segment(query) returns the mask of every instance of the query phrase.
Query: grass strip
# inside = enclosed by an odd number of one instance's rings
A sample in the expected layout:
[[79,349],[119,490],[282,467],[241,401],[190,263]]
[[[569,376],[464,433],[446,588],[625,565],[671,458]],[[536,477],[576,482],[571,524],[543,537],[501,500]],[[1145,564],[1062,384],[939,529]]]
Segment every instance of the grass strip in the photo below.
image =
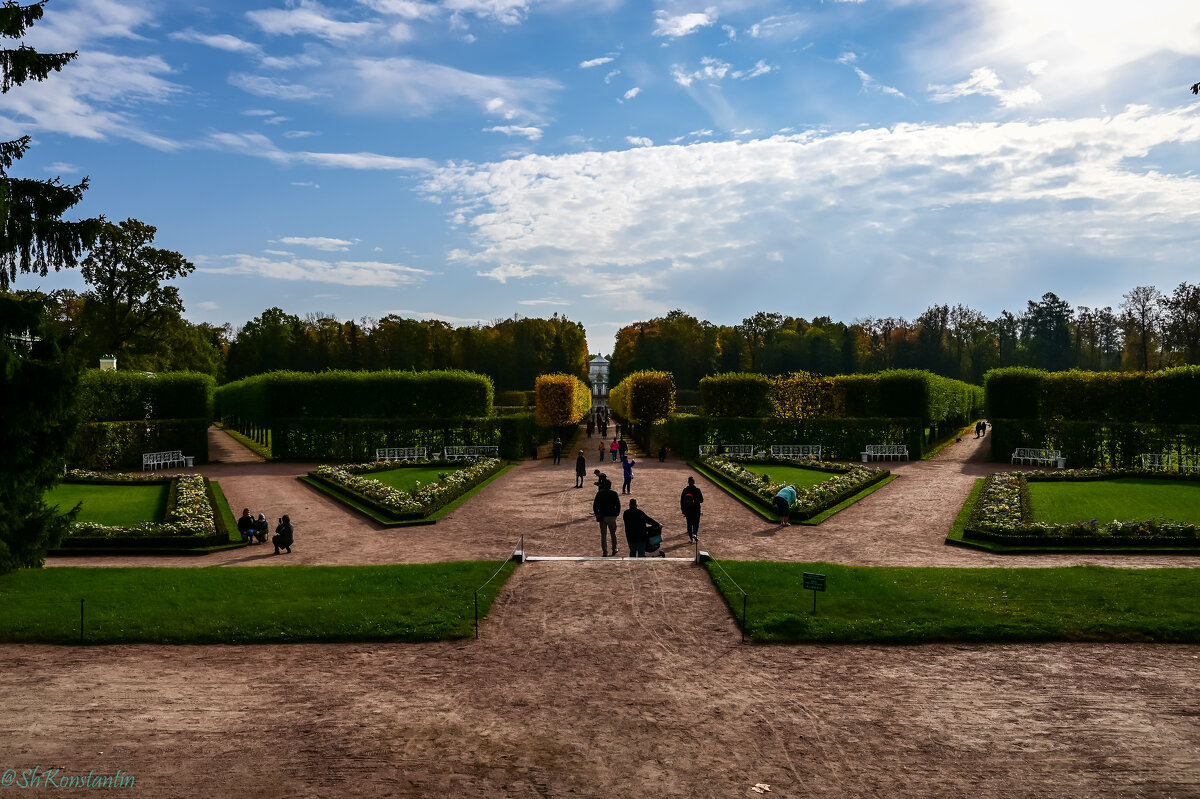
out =
[[77,503],[82,505],[77,521],[111,526],[134,527],[144,522],[162,522],[167,511],[169,485],[165,483],[149,485],[139,484],[122,485],[118,483],[96,484],[63,482],[45,493],[44,500],[48,505],[56,505],[63,511],[71,510]]
[[376,508],[360,501],[351,493],[304,475],[298,477],[299,480],[359,513],[386,527],[398,527],[433,524],[450,513],[464,503],[480,490],[509,471],[514,464],[508,463],[465,493],[423,518],[407,520],[396,520],[379,512]]
[[[847,643],[916,644],[939,642],[984,643],[1070,641],[1119,642],[1200,642],[1200,572],[1193,569],[1120,569],[1092,566],[1039,569],[860,567],[818,563],[722,561],[728,577],[711,562],[706,568],[736,618],[740,618],[742,594],[729,583],[731,577],[749,594],[746,631],[758,643]],[[817,572],[827,576],[827,590],[817,595],[815,615],[812,611],[812,592],[802,589],[802,573]]]
[[412,642],[463,638],[474,635],[474,592],[501,566],[501,573],[479,593],[481,619],[515,567],[514,562],[466,561],[434,564],[370,566],[265,566],[249,568],[59,568],[17,571],[0,577],[0,642],[80,644],[80,599],[85,599],[83,639],[88,644],[184,644],[377,641]]
[[1057,481],[1029,481],[1028,487],[1034,520],[1057,524],[1067,524],[1094,519],[1106,522],[1112,519],[1135,520],[1161,517],[1185,523],[1200,523],[1200,482],[1120,477],[1112,479],[1081,482]]
[[[765,507],[758,498],[739,484],[720,473],[707,467],[699,461],[689,460],[689,465],[743,505],[768,522],[778,522],[778,518],[772,510]],[[842,510],[857,502],[896,479],[899,475],[891,474],[850,497],[806,520],[792,520],[792,526],[816,526]]]

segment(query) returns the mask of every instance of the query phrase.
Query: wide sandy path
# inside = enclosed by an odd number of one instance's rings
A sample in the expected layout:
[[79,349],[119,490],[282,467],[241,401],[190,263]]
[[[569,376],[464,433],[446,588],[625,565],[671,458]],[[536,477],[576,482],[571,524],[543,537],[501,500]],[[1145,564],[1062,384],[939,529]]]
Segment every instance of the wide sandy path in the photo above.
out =
[[[593,470],[600,467],[620,488],[620,464],[599,461],[589,445],[599,439],[579,438],[589,459],[584,488],[574,488],[574,457],[566,457],[556,466],[547,458],[519,463],[437,524],[387,529],[296,480],[316,465],[241,460],[235,453],[199,470],[220,483],[236,516],[243,507],[265,512],[272,523],[283,513],[291,514],[298,540],[291,555],[274,556],[270,545],[235,549],[204,556],[138,556],[62,557],[49,559],[50,565],[113,566],[308,565],[373,564],[504,558],[522,538],[530,555],[600,555],[599,528],[590,513],[595,492]],[[887,464],[900,478],[820,525],[782,528],[761,518],[681,462],[640,459],[635,466],[632,498],[665,526],[665,552],[676,557],[691,554],[677,499],[689,476],[695,476],[705,495],[701,532],[703,547],[719,558],[900,566],[1029,567],[1088,564],[1142,568],[1197,565],[1195,556],[1069,555],[1005,556],[947,546],[944,538],[977,478],[1010,467],[981,460],[989,439],[967,438],[946,448],[934,460]],[[214,430],[220,446],[248,452],[225,434]],[[626,550],[622,532],[618,530],[619,547]]]
[[865,647],[741,645],[728,612],[701,570],[682,562],[532,563],[520,566],[483,626],[481,640],[415,645],[0,647],[0,767],[60,766],[73,773],[125,771],[138,779],[128,796],[328,797],[332,796],[593,797],[635,796],[698,797],[752,796],[750,785],[768,782],[778,797],[964,797],[1200,797],[1200,646],[1106,645]]

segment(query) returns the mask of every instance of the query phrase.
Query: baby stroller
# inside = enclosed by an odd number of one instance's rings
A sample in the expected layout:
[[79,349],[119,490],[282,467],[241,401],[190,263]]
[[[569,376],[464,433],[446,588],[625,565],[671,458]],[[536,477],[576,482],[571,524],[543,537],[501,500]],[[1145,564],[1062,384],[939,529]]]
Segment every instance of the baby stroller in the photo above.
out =
[[665,552],[661,550],[662,540],[662,527],[659,523],[648,528],[647,533],[646,553],[658,552],[658,557],[665,557]]

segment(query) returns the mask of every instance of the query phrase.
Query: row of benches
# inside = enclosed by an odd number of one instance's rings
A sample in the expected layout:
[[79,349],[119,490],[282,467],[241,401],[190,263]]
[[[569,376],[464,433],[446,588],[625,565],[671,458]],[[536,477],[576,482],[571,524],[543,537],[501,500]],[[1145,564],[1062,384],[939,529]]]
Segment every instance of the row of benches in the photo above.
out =
[[[821,445],[771,445],[767,452],[771,457],[801,460],[820,460],[822,449]],[[874,460],[907,460],[909,456],[906,445],[880,444],[867,446],[866,450],[860,453],[863,462]],[[754,456],[756,449],[755,445],[745,444],[721,444],[719,445],[701,445],[698,452],[701,456],[723,454],[736,458],[748,458]]]
[[[441,453],[434,453],[435,459],[439,454],[446,459],[464,459],[495,458],[499,456],[499,446],[481,445],[479,446],[446,446]],[[401,448],[377,448],[375,461],[419,460],[427,457],[427,447],[403,447]]]
[[[1142,469],[1154,471],[1200,471],[1200,463],[1194,458],[1173,459],[1168,453],[1147,453],[1137,456]],[[1032,448],[1015,448],[1010,463],[1035,464],[1065,468],[1065,459],[1059,450]]]
[[143,471],[150,471],[160,468],[171,468],[175,467],[186,468],[193,468],[194,456],[184,456],[180,450],[147,453],[143,453]]

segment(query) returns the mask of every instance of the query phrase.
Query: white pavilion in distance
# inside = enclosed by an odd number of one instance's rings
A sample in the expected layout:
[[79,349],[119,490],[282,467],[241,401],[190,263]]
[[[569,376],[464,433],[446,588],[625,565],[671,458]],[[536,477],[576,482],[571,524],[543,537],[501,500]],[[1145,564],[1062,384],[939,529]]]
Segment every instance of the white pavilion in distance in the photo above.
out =
[[604,355],[598,355],[589,362],[589,378],[592,384],[593,408],[607,407],[608,385],[608,380],[610,361]]

